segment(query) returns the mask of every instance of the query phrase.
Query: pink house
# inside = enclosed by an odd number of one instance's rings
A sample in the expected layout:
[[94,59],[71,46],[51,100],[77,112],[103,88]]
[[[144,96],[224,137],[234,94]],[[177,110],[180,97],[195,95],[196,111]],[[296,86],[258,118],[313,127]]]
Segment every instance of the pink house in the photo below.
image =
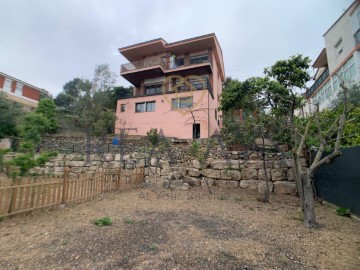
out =
[[167,137],[174,137],[183,139],[196,138],[207,138],[218,134],[221,123],[220,114],[217,110],[222,89],[222,83],[225,77],[222,50],[214,33],[193,38],[169,43],[161,38],[125,47],[119,49],[120,53],[130,62],[121,66],[121,75],[134,86],[132,97],[118,100],[116,113],[117,119],[115,127],[117,132],[125,128],[129,135],[145,135],[152,128],[157,128],[160,133]]

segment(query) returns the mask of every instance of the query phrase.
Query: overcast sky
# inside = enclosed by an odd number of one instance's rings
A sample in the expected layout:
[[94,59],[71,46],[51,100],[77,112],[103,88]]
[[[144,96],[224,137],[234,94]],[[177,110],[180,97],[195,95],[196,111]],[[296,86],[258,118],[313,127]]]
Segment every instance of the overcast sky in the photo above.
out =
[[[95,66],[104,63],[110,64],[112,71],[119,75],[120,65],[128,61],[118,53],[117,48],[160,37],[170,42],[210,33],[216,33],[223,51],[226,75],[243,80],[252,76],[261,76],[264,68],[270,66],[276,61],[300,53],[314,60],[324,46],[323,34],[353,1],[349,0],[228,0],[217,1],[175,0],[63,0],[0,0],[0,71],[34,85],[45,89],[55,96],[61,91],[64,84],[75,77],[79,77],[92,79]],[[126,86],[131,84],[118,76],[118,84]]]

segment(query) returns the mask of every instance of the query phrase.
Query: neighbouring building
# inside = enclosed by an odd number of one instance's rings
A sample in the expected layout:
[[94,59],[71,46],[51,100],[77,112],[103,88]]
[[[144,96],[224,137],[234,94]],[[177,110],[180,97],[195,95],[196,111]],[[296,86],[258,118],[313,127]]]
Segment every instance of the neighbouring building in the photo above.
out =
[[321,52],[313,64],[313,68],[316,70],[314,78],[315,82],[305,93],[306,97],[309,102],[305,109],[306,113],[313,109],[315,104],[319,103],[320,110],[329,106],[333,100],[337,97],[340,87],[340,80],[342,80],[348,85],[359,83],[360,79],[360,6],[360,1],[355,1],[350,6],[331,27],[327,30],[323,36],[325,41],[325,47]]
[[121,75],[134,86],[132,97],[119,99],[117,105],[117,119],[115,127],[117,132],[124,130],[130,135],[145,135],[152,128],[157,128],[160,133],[167,137],[174,137],[182,139],[197,138],[207,138],[218,133],[221,123],[220,114],[217,110],[222,89],[222,84],[225,78],[223,57],[221,47],[214,33],[171,43],[167,43],[164,39],[160,38],[120,48],[119,52],[131,63],[121,65]]
[[47,90],[42,89],[8,75],[0,72],[0,92],[5,94],[4,95],[6,99],[22,104],[23,108],[28,111],[30,111],[36,108],[40,97],[41,93],[48,94]]

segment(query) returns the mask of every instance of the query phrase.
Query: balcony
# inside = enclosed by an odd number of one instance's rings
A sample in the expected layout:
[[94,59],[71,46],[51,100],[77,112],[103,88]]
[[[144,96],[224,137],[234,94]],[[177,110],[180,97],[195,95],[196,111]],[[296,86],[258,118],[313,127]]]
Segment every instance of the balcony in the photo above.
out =
[[140,85],[141,80],[146,79],[179,73],[182,76],[199,75],[212,72],[211,66],[212,60],[210,54],[203,54],[201,55],[188,57],[178,58],[176,59],[170,56],[165,56],[161,57],[157,56],[140,60],[125,64],[121,65],[121,75],[130,82],[136,86]]
[[209,78],[204,78],[203,80],[195,79],[185,82],[160,83],[139,87],[135,87],[134,95],[130,97],[120,98],[121,99],[125,99],[137,97],[141,97],[158,95],[178,93],[183,92],[198,91],[208,89],[212,97],[214,97],[212,87]]
[[309,98],[315,91],[329,76],[329,69],[327,68],[315,82],[306,93],[306,98]]

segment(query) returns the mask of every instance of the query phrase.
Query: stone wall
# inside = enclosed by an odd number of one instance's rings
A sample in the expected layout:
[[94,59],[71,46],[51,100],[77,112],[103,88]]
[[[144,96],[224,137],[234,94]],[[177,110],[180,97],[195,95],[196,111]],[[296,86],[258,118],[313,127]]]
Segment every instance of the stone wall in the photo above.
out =
[[[239,188],[251,190],[256,190],[263,194],[266,188],[265,173],[261,157],[261,153],[255,152],[241,152],[233,151],[228,153],[228,159],[209,158],[202,163],[196,159],[185,162],[174,167],[167,161],[154,158],[150,159],[150,166],[145,169],[145,181],[150,184],[154,181],[163,183],[164,188],[182,189],[185,190],[192,186],[199,186],[208,187],[217,186],[223,188]],[[284,158],[282,154],[268,154],[266,157],[266,171],[268,176],[270,191],[283,194],[295,194],[296,190],[294,179],[292,159]],[[306,167],[306,160],[301,159],[302,166]]]

